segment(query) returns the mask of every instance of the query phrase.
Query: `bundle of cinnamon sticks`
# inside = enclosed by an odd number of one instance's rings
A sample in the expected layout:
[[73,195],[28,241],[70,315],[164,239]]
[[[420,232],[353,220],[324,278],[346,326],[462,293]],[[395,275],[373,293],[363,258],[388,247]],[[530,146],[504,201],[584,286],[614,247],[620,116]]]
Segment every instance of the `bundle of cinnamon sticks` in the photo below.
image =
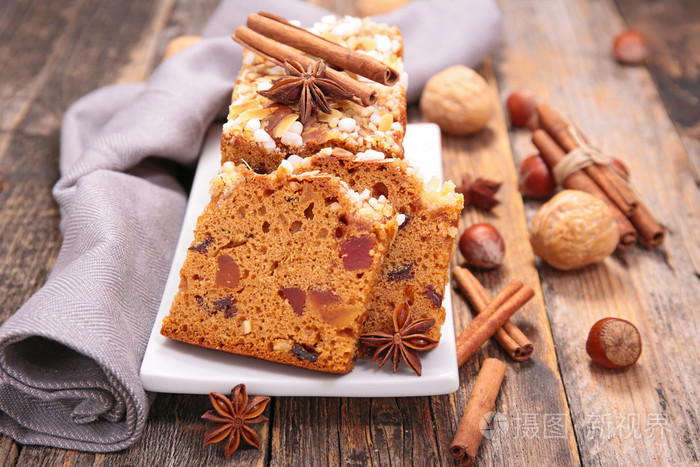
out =
[[[613,213],[619,228],[620,238],[618,249],[623,250],[633,246],[638,240],[649,249],[655,248],[664,241],[664,229],[654,218],[625,181],[608,165],[594,163],[568,173],[559,181],[564,188],[579,190],[593,195],[607,203]],[[549,169],[554,173],[558,165],[575,150],[583,149],[588,151],[590,147],[587,141],[577,128],[545,102],[541,102],[536,105],[537,118],[533,118],[528,125],[533,132],[532,140]]]

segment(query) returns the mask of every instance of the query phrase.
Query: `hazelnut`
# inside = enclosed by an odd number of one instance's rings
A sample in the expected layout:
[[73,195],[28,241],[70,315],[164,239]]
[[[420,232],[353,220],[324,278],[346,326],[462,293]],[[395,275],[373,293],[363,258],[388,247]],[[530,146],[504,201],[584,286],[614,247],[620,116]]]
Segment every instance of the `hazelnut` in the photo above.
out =
[[625,181],[629,181],[630,177],[630,173],[628,168],[626,164],[617,158],[613,157],[611,162],[615,170]]
[[470,265],[478,268],[491,269],[499,267],[502,263],[505,252],[505,244],[503,239],[499,232],[490,224],[486,223],[481,223],[473,225],[464,231],[459,241],[459,248],[467,263]]
[[518,182],[519,190],[526,196],[533,198],[545,198],[551,195],[556,188],[556,184],[550,171],[543,159],[537,153],[524,159],[520,165]]
[[648,55],[648,46],[645,38],[640,32],[633,30],[626,30],[619,34],[615,39],[613,45],[613,55],[619,63],[630,65],[635,65],[643,63],[646,59]]
[[535,254],[555,268],[566,271],[581,268],[587,265],[601,262],[615,250],[619,241],[619,229],[611,211],[604,202],[587,193],[575,190],[563,190],[541,207],[532,222],[530,241]]
[[510,94],[506,101],[506,105],[510,117],[511,125],[518,127],[527,127],[529,121],[536,116],[535,108],[536,104],[537,96],[534,91],[527,89],[519,89]]
[[586,344],[586,351],[594,362],[605,367],[615,369],[625,368],[633,365],[639,358],[642,348],[641,335],[635,326],[627,320],[609,317],[600,320],[594,324],[590,331]]
[[426,120],[438,124],[443,132],[457,136],[463,136],[473,134],[483,129],[494,114],[494,100],[491,90],[485,80],[475,71],[464,66],[452,66],[431,77],[424,88],[420,101],[420,108]]

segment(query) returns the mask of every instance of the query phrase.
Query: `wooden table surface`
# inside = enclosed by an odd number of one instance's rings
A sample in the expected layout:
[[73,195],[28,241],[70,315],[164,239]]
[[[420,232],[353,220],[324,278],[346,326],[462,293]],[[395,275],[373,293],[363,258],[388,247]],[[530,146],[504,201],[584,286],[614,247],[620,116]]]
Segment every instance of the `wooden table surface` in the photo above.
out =
[[[537,289],[536,297],[513,318],[535,344],[535,355],[525,363],[515,363],[491,340],[460,370],[461,388],[447,396],[407,398],[274,398],[268,409],[269,422],[258,426],[263,450],[242,449],[229,460],[231,465],[454,465],[447,449],[457,427],[480,364],[488,356],[502,359],[509,368],[495,408],[505,416],[504,428],[482,444],[478,456],[480,465],[698,465],[700,461],[700,328],[697,311],[700,300],[700,176],[700,2],[652,0],[498,0],[503,12],[502,44],[480,69],[501,104],[514,88],[532,88],[575,121],[595,144],[625,160],[646,204],[668,230],[665,245],[651,252],[638,246],[580,271],[561,273],[534,259],[528,240],[527,224],[542,203],[520,197],[516,184],[516,164],[534,151],[527,131],[509,129],[502,105],[486,130],[470,138],[443,137],[445,175],[457,181],[465,172],[503,181],[499,206],[490,214],[466,208],[460,229],[480,220],[493,223],[504,235],[507,245],[506,263],[500,270],[478,274],[493,294],[515,276]],[[50,191],[57,180],[60,120],[66,108],[83,94],[103,85],[146,79],[158,63],[168,41],[179,34],[197,34],[219,0],[120,0],[13,0],[0,2],[0,321],[4,321],[46,281],[60,247],[59,213]],[[106,455],[19,444],[0,436],[1,465],[226,465],[220,446],[201,447],[205,425],[199,417],[209,407],[207,396],[156,394],[143,438],[130,449]],[[604,316],[617,316],[636,322],[645,343],[642,358],[632,369],[610,372],[591,364],[584,350],[589,327]],[[610,58],[610,46],[615,33],[629,26],[641,30],[649,39],[651,56],[646,67],[622,67]],[[460,331],[473,317],[462,296],[454,294],[455,326]],[[353,11],[354,3],[323,1],[344,13]],[[412,121],[421,120],[418,110],[411,109]]]

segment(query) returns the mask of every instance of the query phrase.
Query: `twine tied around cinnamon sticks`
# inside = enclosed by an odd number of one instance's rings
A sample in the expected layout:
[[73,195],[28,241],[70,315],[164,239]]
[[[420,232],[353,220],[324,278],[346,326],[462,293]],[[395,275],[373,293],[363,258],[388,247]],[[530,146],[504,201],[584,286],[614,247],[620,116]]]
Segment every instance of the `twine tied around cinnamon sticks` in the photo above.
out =
[[610,209],[618,225],[620,236],[619,250],[623,250],[633,246],[639,239],[646,248],[653,249],[663,242],[665,233],[663,227],[658,223],[625,181],[608,165],[590,164],[577,169],[557,168],[562,163],[575,165],[576,161],[572,162],[566,161],[572,155],[579,153],[578,149],[584,147],[583,152],[595,153],[582,134],[577,130],[572,132],[570,128],[574,126],[546,103],[542,101],[536,105],[538,128],[533,128],[532,141],[539,151],[542,158],[553,173],[558,172],[558,183],[565,188],[583,191],[593,195],[605,202]]
[[594,164],[605,166],[612,167],[612,156],[604,153],[598,148],[588,144],[575,126],[569,125],[567,130],[577,146],[573,150],[569,151],[565,158],[552,169],[552,174],[555,181],[561,187],[565,179],[574,172]]

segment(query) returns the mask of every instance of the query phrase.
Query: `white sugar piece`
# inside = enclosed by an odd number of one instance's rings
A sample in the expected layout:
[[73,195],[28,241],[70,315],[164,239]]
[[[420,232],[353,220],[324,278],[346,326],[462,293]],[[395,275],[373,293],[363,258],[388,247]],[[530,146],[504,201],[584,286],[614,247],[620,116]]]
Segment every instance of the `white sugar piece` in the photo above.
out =
[[290,162],[295,169],[303,165],[303,159],[299,155],[293,154],[286,159],[286,160]]
[[259,129],[260,129],[261,123],[259,119],[249,119],[245,126],[245,129],[250,130],[254,132]]
[[356,160],[364,161],[377,160],[382,160],[385,158],[385,154],[379,151],[369,149],[365,151],[356,154]]
[[243,58],[243,65],[252,65],[255,59],[255,54],[251,52],[247,51],[246,51]]
[[360,194],[361,198],[363,199],[367,199],[370,197],[370,193],[369,189],[365,188]]
[[390,127],[391,130],[396,131],[398,132],[403,131],[403,126],[398,122],[393,122]]
[[268,73],[271,75],[281,75],[285,74],[285,69],[278,65],[276,65],[270,69]]
[[375,125],[378,126],[380,122],[381,118],[380,114],[378,112],[374,112],[370,117],[370,122]]
[[385,203],[387,202],[387,198],[383,195],[380,195],[378,199],[379,202],[381,203]]
[[300,121],[296,121],[289,127],[288,131],[296,134],[300,136],[303,131],[303,125]]
[[269,134],[263,129],[258,129],[254,131],[254,135],[253,136],[255,141],[259,143],[265,143],[269,141],[273,141],[274,144],[274,142]]
[[301,25],[301,24],[300,20],[292,19],[294,20],[288,20],[290,21],[288,22],[294,26],[300,27]]
[[378,205],[378,200],[373,197],[369,199],[368,202],[373,208],[376,208]]
[[400,42],[397,40],[395,39],[391,41],[391,48],[392,52],[398,52],[398,51],[401,46]]
[[276,148],[276,144],[274,140],[272,139],[269,140],[263,143],[264,148],[269,152],[271,152]]
[[234,125],[234,121],[232,120],[228,120],[223,126],[223,131],[226,132],[230,131],[233,127]]
[[401,213],[397,215],[396,219],[399,226],[403,225],[405,223],[406,219],[406,215]]
[[283,160],[280,164],[279,169],[283,169],[289,173],[292,173],[294,169],[291,163],[287,160]]
[[257,91],[264,91],[268,90],[272,87],[272,83],[269,81],[263,81],[257,85]]
[[391,39],[387,36],[382,34],[378,34],[374,37],[376,45],[376,50],[382,53],[389,53],[392,49],[392,43]]
[[347,117],[339,120],[338,124],[338,128],[340,131],[347,132],[351,132],[355,129],[356,123],[356,121],[352,118]]
[[291,146],[297,147],[302,145],[303,143],[302,137],[298,134],[294,133],[290,131],[288,131],[283,134],[281,138],[281,142],[286,145]]

